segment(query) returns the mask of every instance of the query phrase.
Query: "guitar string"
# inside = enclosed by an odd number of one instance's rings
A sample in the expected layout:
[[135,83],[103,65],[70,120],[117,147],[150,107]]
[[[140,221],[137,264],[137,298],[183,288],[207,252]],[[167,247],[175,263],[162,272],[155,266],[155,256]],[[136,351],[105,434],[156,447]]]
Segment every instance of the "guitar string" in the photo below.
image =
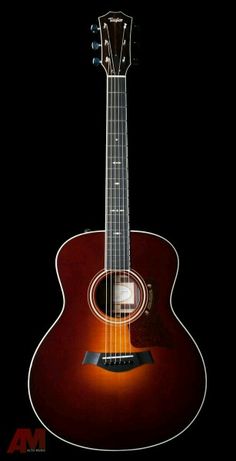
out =
[[[126,203],[127,215],[127,226],[126,230],[127,234],[127,249],[129,248],[128,244],[129,240],[128,215],[128,146],[126,145],[125,165],[126,177],[126,194],[125,199]],[[130,339],[129,335],[130,329],[129,327],[130,325],[129,321],[130,317],[130,303],[128,303],[127,307],[128,313],[127,311],[128,317],[128,322],[126,325],[126,329],[128,338],[129,346],[129,350],[127,350],[127,356],[130,352]],[[128,275],[127,280],[128,278],[128,287],[130,287],[129,283],[130,283],[129,261],[128,260],[129,256],[127,252],[127,265]],[[128,136],[127,127],[127,107],[125,108],[126,116],[125,129],[126,133],[126,137]],[[124,86],[125,86],[124,90],[125,96],[125,100],[127,106],[126,80],[125,78]]]
[[[127,167],[126,169],[125,158],[127,146],[127,144],[124,149],[122,146],[123,154],[122,156],[123,160],[123,202],[124,204],[122,208],[126,211],[126,212],[123,217],[124,237],[124,246],[123,255],[124,265],[124,269],[126,269],[125,259],[126,240],[125,242],[126,236],[125,221],[125,217],[126,213],[127,213],[127,208],[125,203],[126,183]],[[123,122],[124,140],[126,143],[126,128],[125,124],[126,112],[126,99],[125,88],[124,84],[125,78],[122,84],[123,86],[122,90],[123,96],[123,116],[122,118]],[[127,340],[126,333],[127,327],[126,323],[123,323],[124,337],[124,354],[126,357],[127,344]],[[125,320],[126,316],[126,312],[124,312],[124,315],[123,320]],[[124,311],[128,308],[126,303]],[[126,279],[128,277],[125,277],[125,281]]]
[[[108,123],[109,125],[108,116],[109,97],[108,94],[108,80],[106,84],[107,85],[106,90],[106,146],[105,175],[106,173],[105,182],[105,314],[107,318],[108,293],[107,278],[108,256],[108,211],[109,207],[108,206],[108,192],[107,188],[108,184],[108,166],[109,168],[108,161]],[[107,323],[105,320],[105,329],[104,327],[105,335],[104,343],[105,345],[105,363],[107,363]]]
[[110,263],[112,256],[112,249],[110,236],[111,234],[111,228],[112,226],[108,216],[110,216],[112,220],[111,210],[112,208],[110,190],[109,191],[110,174],[112,178],[111,157],[111,153],[112,155],[110,144],[110,128],[112,117],[112,103],[109,84],[109,79],[107,76],[107,122],[106,126],[107,134],[107,140],[106,171],[106,205],[107,209],[106,222],[106,279],[106,309],[105,332],[105,356],[106,358],[105,360],[106,364],[109,357],[110,341],[110,331],[109,324],[107,321],[110,315],[111,295],[111,278],[109,281],[109,269]]
[[[124,268],[124,272],[126,269],[126,256],[125,252],[126,248],[126,228],[125,217],[127,213],[127,209],[125,197],[126,195],[126,178],[127,174],[126,161],[126,154],[127,144],[125,147],[122,147],[123,175],[123,207],[122,207],[125,211],[123,218],[123,230],[124,234],[123,243],[123,254]],[[126,317],[128,313],[127,311],[129,308],[128,304],[125,301],[124,305],[123,320],[123,326],[124,348],[124,355],[126,358],[127,352],[127,328]],[[122,114],[123,128],[124,136],[124,140],[126,143],[126,128],[125,124],[126,110],[126,103],[125,82],[125,78],[122,82],[123,107]],[[128,282],[127,276],[127,272],[124,278],[125,282]],[[123,146],[123,142],[122,145]]]
[[110,283],[111,283],[109,276],[109,270],[111,254],[110,230],[111,224],[109,221],[109,214],[112,207],[111,204],[111,200],[109,188],[110,175],[112,176],[111,162],[110,158],[111,154],[110,140],[110,136],[109,132],[111,123],[111,108],[110,110],[111,103],[111,99],[109,83],[109,79],[107,77],[107,97],[108,111],[107,115],[108,119],[107,126],[107,162],[108,166],[107,175],[107,202],[108,206],[107,223],[107,260],[106,277],[107,289],[108,293],[107,294],[107,299],[109,296],[109,300],[107,302],[107,316],[106,325],[107,343],[108,347],[107,352],[107,357],[109,360],[110,342],[110,327],[107,321],[109,317],[110,313],[111,291],[111,287]]
[[[128,143],[127,141],[126,158],[126,167],[127,177],[126,181],[127,187],[126,196],[127,218],[127,258],[128,276],[129,284],[131,280],[131,285],[129,285],[131,288],[132,299],[133,303],[133,307],[132,309],[135,309],[135,284],[132,280],[132,275],[130,278],[131,270],[131,263],[130,259],[131,243],[130,225],[129,206],[129,172],[128,149]],[[131,311],[131,304],[129,304],[128,321],[127,325],[128,331],[129,351],[129,355],[132,355],[131,352],[132,347],[131,342],[131,316],[132,312],[129,311]],[[126,109],[126,132],[127,140],[128,142],[128,137],[127,114],[127,106]],[[125,84],[126,106],[127,104],[127,87],[126,78],[125,80]],[[131,24],[132,26],[132,21]]]
[[[128,150],[128,145],[127,143],[126,157],[126,161],[127,181],[126,204],[127,208],[127,257],[128,261],[127,262],[129,278],[129,283],[130,281],[131,266],[130,257],[130,243],[131,245],[130,238],[131,236],[130,231],[130,227],[129,206],[129,171]],[[131,320],[130,322],[131,313],[129,312],[129,321],[127,325],[128,330],[129,350],[129,355],[131,355]],[[131,293],[133,293],[133,305],[135,309],[135,285],[134,283],[130,286],[133,286],[133,292],[131,289]],[[127,116],[127,107],[126,110],[126,133],[127,139],[128,141],[128,137]],[[126,106],[127,104],[127,91],[126,84],[127,86],[126,79],[125,80],[125,86],[126,102]],[[130,311],[131,306],[129,306],[129,311]]]
[[[118,118],[117,113],[119,109],[117,107],[117,102],[116,83],[113,77],[114,86],[113,84],[114,98],[114,126],[113,137],[115,165],[114,169],[115,173],[114,184],[112,184],[112,190],[114,190],[114,197],[115,209],[117,209],[117,196],[116,189],[117,177],[118,145],[114,139],[117,135],[118,129],[117,125],[118,123]],[[114,236],[113,236],[115,248],[115,267],[114,265],[115,272],[114,295],[113,297],[114,301],[114,313],[113,311],[114,317],[114,322],[116,321],[116,317],[117,313],[116,311],[117,291],[117,256],[119,257],[119,254],[117,255],[117,239],[119,239],[119,235],[117,235],[117,221],[116,216],[117,212],[115,212],[115,224],[113,228]],[[115,344],[115,364],[116,362],[117,351],[116,346],[116,336],[117,331],[116,327],[116,323],[114,323]]]
[[[121,190],[122,192],[122,207],[119,199],[119,233],[120,231],[119,240],[119,249],[122,240],[123,249],[119,251],[121,261],[119,265],[122,274],[124,273],[125,267],[125,249],[126,247],[125,242],[126,235],[125,222],[125,211],[122,211],[123,215],[121,219],[121,210],[126,210],[125,203],[125,171],[126,173],[125,164],[124,151],[126,151],[126,147],[124,150],[124,141],[126,138],[124,130],[125,130],[125,123],[126,109],[124,105],[126,101],[125,87],[124,89],[123,85],[126,78],[122,80],[118,78],[119,90],[118,88],[119,93],[118,94],[120,101],[119,118],[120,122],[120,127],[119,131],[121,140],[120,157],[121,162],[120,175],[119,183],[123,183],[119,186],[120,192],[119,197],[121,197]],[[126,331],[127,327],[125,323],[126,311],[126,304],[124,299],[124,304],[120,303],[120,334],[124,341],[124,347],[120,347],[120,353],[124,352],[124,355],[126,355]],[[125,32],[127,24],[125,23],[123,27],[123,31],[121,45],[119,65],[119,71],[121,71],[122,58],[123,54]],[[119,280],[126,280],[126,277]],[[123,326],[123,336],[122,333],[122,324]],[[124,309],[122,311],[122,305]]]
[[[118,206],[119,212],[119,233],[120,231],[119,240],[119,259],[120,257],[119,266],[120,274],[122,274],[122,270],[121,245],[121,235],[123,235],[123,230],[121,227],[121,209],[123,209],[123,207],[121,203],[121,190],[123,193],[123,184],[121,184],[123,176],[123,173],[121,176],[121,171],[123,171],[123,131],[121,127],[122,121],[122,90],[120,86],[120,79],[116,79],[118,80],[118,96],[119,116],[118,114],[119,124],[118,133],[119,133],[118,137],[119,141],[119,158],[122,163],[120,164],[119,173],[119,208]],[[120,355],[121,357],[123,351],[122,344],[122,305],[120,301],[120,320],[119,324],[120,340]],[[121,278],[119,279],[120,283],[121,283]]]
[[[121,184],[122,198],[122,203],[119,207],[119,210],[124,209],[125,182],[124,147],[124,118],[125,112],[124,107],[125,97],[123,85],[123,78],[120,82],[120,123],[121,143],[121,168],[122,174],[120,174],[121,181],[122,185]],[[119,218],[120,231],[122,236],[122,243],[123,247],[120,252],[121,256],[121,266],[122,274],[124,273],[125,265],[125,230],[124,215],[124,211],[121,219],[121,211],[120,210]],[[126,326],[124,322],[125,318],[125,314],[126,304],[124,299],[124,303],[121,306],[120,320],[121,324],[121,343],[123,337],[123,345],[121,344],[121,353],[126,355]],[[126,280],[123,278],[122,276],[122,280]],[[120,225],[122,221],[122,226]]]
[[[123,203],[124,197],[124,172],[123,167],[124,169],[123,160],[123,142],[124,142],[122,126],[120,130],[122,134],[121,139],[121,151],[122,167],[121,172],[122,170],[122,176],[120,173],[120,181],[122,181],[122,186],[121,184],[122,190],[122,203],[119,208],[119,210],[124,209]],[[121,344],[120,349],[121,355],[125,349],[122,344],[122,337],[124,337],[124,334],[122,336],[122,333],[125,333],[124,332],[124,327],[122,332],[122,328],[122,319],[123,321],[122,314],[122,310],[121,308],[120,317],[120,330]],[[123,117],[122,110],[122,98],[123,94],[122,92],[122,88],[118,91],[120,91],[120,106],[121,106],[119,118],[120,118],[122,124]],[[122,239],[123,245],[124,243],[124,235]],[[121,219],[121,210],[119,216]],[[121,265],[122,266],[121,268],[123,272],[123,265]],[[123,229],[122,227],[122,236],[123,234]],[[122,214],[124,215],[123,211]]]
[[[112,173],[110,183],[110,195],[111,199],[112,209],[114,209],[114,203],[116,202],[115,198],[115,194],[113,192],[113,182],[115,181],[116,171],[116,165],[112,162],[115,162],[116,154],[114,144],[115,119],[115,100],[114,87],[115,83],[113,78],[109,80],[111,80],[111,121],[110,134],[111,132],[110,138],[112,147],[111,148],[111,161],[112,167],[111,169]],[[114,301],[115,292],[116,274],[113,279],[114,274],[113,267],[113,260],[116,260],[116,248],[114,248],[114,228],[115,214],[113,211],[113,214],[110,231],[111,253],[111,260],[110,269],[111,279],[110,277],[111,283],[111,291],[110,314],[111,320],[112,320],[114,312],[113,313],[114,305],[113,307]],[[113,324],[111,321],[110,326],[110,358],[113,354]],[[111,60],[114,72],[114,62],[112,50],[110,44],[111,54]]]
[[[112,180],[113,173],[112,164],[112,148],[110,147],[112,118],[112,96],[109,82],[109,78],[107,76],[107,127],[106,125],[107,133],[107,168],[106,175],[107,181],[106,185],[107,203],[107,214],[106,218],[107,222],[106,237],[107,241],[106,254],[106,318],[105,323],[106,363],[109,358],[111,354],[111,336],[110,325],[108,321],[111,312],[112,298],[112,279],[110,275],[110,268],[113,255],[112,244],[111,240],[112,218],[112,211],[111,213],[112,205],[112,199],[110,190],[109,185]],[[108,53],[111,53],[110,48]]]
[[[114,257],[113,259],[114,242],[113,237],[114,225],[114,221],[112,217],[112,221],[110,229],[111,256],[110,273],[110,278],[111,282],[110,289],[111,294],[110,299],[110,316],[112,320],[113,308],[113,302],[114,296],[113,289],[114,285],[113,276],[113,261],[116,257],[116,253],[114,250]],[[111,172],[112,170],[110,185],[111,187],[113,184],[115,173],[115,164],[113,163],[115,156],[113,138],[114,134],[111,134],[110,137],[112,147],[111,148],[111,165],[112,163]],[[110,126],[111,132],[109,133],[113,133],[114,127],[114,98],[113,88],[114,86],[114,79],[110,79],[111,81],[111,128]],[[110,323],[110,358],[112,355],[112,331],[113,327],[112,323]],[[112,187],[110,188],[110,194],[112,206],[112,209],[114,209],[114,201],[115,203]],[[114,217],[114,212],[113,215]]]
[[[121,164],[117,164],[117,182],[119,183],[117,189],[119,195],[118,196],[118,205],[117,209],[119,210],[118,213],[118,233],[119,231],[118,240],[118,249],[119,247],[118,256],[118,278],[119,288],[120,286],[120,281],[121,281],[120,277],[121,271],[120,273],[121,267],[121,233],[120,220],[121,198],[121,188],[120,184],[121,180],[120,181],[121,173],[120,175],[121,169]],[[116,89],[117,107],[117,140],[118,138],[117,144],[118,162],[122,161],[121,160],[121,150],[120,142],[121,138],[120,131],[120,85],[119,78],[117,78],[117,85]],[[121,315],[120,290],[118,290],[119,296],[120,316],[118,325],[120,337],[121,337]],[[118,355],[121,356],[121,352],[122,352],[120,348],[118,348]],[[118,302],[117,305],[118,307]]]
[[[108,173],[109,169],[108,158],[108,149],[109,151],[108,142],[108,136],[109,138],[108,131],[109,119],[108,115],[109,99],[108,90],[109,92],[108,83],[108,78],[106,78],[106,148],[105,171],[105,226],[105,257],[104,255],[105,263],[105,315],[107,319],[108,301],[108,282],[107,278],[108,258],[108,218],[109,214],[108,193]],[[105,365],[107,362],[107,351],[108,347],[107,342],[107,321],[105,321],[104,331],[105,335],[104,341],[104,345]]]
[[[123,243],[123,253],[124,269],[128,270],[128,276],[125,277],[125,280],[128,281],[128,290],[129,288],[130,279],[129,254],[129,232],[128,199],[128,151],[127,138],[128,134],[127,129],[127,103],[126,80],[126,75],[123,81],[123,85],[122,92],[124,101],[123,118],[122,116],[123,124],[123,129],[125,136],[125,148],[122,147],[123,169],[124,167],[123,174],[124,179],[123,186],[123,198],[125,213],[123,216],[123,230],[124,234]],[[124,328],[125,350],[125,355],[131,354],[130,328],[130,311],[131,307],[130,303],[126,303],[124,311],[124,320],[126,320],[126,315],[128,318],[128,322],[124,322]],[[122,49],[125,42],[124,37],[127,24],[125,23],[124,25],[122,43]],[[129,348],[129,352],[127,345],[127,337],[128,335]],[[129,293],[129,290],[126,291]]]
[[105,363],[107,363],[108,356],[109,352],[109,331],[108,324],[107,320],[109,316],[109,308],[110,298],[108,290],[109,278],[108,280],[109,263],[110,245],[109,232],[110,234],[109,225],[109,216],[111,205],[110,207],[109,184],[109,172],[110,168],[109,149],[109,127],[110,123],[109,110],[110,103],[109,84],[109,80],[107,76],[106,89],[106,104],[107,108],[106,117],[106,177],[105,192],[106,196],[105,200],[106,204],[106,214],[105,219],[106,223],[105,234],[106,249],[105,260],[105,277],[106,283],[105,281],[106,287],[105,312],[106,316],[105,323]]
[[[111,212],[111,217],[109,225],[109,239],[110,253],[109,257],[110,261],[109,267],[110,277],[110,310],[109,314],[111,318],[109,323],[110,343],[110,358],[112,355],[112,330],[113,326],[111,320],[112,320],[113,298],[113,253],[113,235],[112,235],[114,227],[113,218],[113,214],[115,217],[115,212]],[[110,161],[111,169],[110,167],[111,177],[108,182],[108,185],[113,185],[113,168],[116,166],[111,162],[113,162],[114,154],[113,139],[114,135],[109,133],[109,143],[111,144],[110,151],[110,157],[111,155]],[[115,75],[115,69],[114,62],[113,53],[111,45],[110,35],[108,26],[106,25],[108,37],[108,42],[109,44],[108,49],[110,61],[109,65],[111,74],[112,76],[112,67]],[[110,97],[111,103],[110,113],[111,117],[109,117],[111,121],[109,129],[113,128],[114,109],[112,105],[113,103],[113,94],[112,92],[114,87],[113,80],[116,80],[111,77],[111,83],[110,87],[111,89],[111,93]],[[110,210],[114,209],[113,204],[114,200],[113,193],[112,189],[109,190],[110,204]],[[109,132],[113,134],[113,131]]]

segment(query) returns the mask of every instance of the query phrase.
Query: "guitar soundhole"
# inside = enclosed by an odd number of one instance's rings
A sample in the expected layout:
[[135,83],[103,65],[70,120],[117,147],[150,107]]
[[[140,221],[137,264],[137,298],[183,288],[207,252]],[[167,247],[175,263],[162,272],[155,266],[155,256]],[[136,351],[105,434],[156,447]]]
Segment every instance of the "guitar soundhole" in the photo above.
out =
[[89,289],[89,297],[90,305],[97,316],[101,319],[113,322],[122,321],[127,322],[136,319],[144,310],[146,303],[146,286],[139,276],[132,272],[124,271],[104,271],[97,275],[92,282]]

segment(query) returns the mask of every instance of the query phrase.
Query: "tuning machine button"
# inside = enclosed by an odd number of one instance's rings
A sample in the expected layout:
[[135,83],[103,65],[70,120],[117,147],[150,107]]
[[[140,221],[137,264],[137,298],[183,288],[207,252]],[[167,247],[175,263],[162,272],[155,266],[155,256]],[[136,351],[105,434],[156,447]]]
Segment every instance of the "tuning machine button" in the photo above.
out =
[[101,44],[96,41],[93,41],[91,44],[91,48],[94,50],[98,50],[101,46]]
[[92,24],[90,27],[91,32],[95,34],[96,32],[97,34],[100,29],[97,24]]
[[101,60],[97,57],[94,57],[92,60],[92,64],[96,66],[99,66],[101,64]]

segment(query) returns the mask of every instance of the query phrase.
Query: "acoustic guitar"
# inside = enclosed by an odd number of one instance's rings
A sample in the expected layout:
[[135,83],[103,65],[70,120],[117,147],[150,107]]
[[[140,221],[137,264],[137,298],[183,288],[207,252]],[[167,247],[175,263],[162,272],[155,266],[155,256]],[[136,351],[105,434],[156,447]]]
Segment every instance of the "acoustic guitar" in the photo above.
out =
[[56,270],[63,297],[63,307],[59,316],[40,342],[31,361],[28,379],[29,398],[35,414],[48,431],[65,442],[80,447],[101,450],[137,450],[164,443],[183,433],[195,420],[204,402],[206,391],[206,369],[202,355],[195,341],[177,317],[172,308],[171,299],[179,264],[177,252],[171,243],[165,238],[150,232],[130,231],[129,216],[127,112],[126,74],[131,64],[131,48],[132,18],[120,12],[110,12],[98,18],[99,26],[92,26],[92,32],[100,31],[101,43],[93,42],[93,49],[101,49],[101,60],[94,58],[94,64],[101,63],[106,72],[107,82],[106,105],[106,133],[105,230],[76,235],[65,242],[58,251],[56,258]]

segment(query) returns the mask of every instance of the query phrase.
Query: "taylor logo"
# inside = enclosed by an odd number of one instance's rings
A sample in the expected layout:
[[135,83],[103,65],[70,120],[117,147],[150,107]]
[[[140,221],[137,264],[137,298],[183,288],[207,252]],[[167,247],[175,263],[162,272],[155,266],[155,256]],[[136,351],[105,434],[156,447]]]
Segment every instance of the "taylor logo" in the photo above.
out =
[[45,452],[46,448],[46,433],[45,429],[39,428],[33,430],[26,428],[20,428],[22,429],[17,429],[10,443],[8,448],[7,453],[10,454],[17,452],[23,453],[38,452]]
[[117,18],[111,17],[109,18],[108,18],[110,22],[115,22],[116,23],[121,22],[124,20],[121,18]]

